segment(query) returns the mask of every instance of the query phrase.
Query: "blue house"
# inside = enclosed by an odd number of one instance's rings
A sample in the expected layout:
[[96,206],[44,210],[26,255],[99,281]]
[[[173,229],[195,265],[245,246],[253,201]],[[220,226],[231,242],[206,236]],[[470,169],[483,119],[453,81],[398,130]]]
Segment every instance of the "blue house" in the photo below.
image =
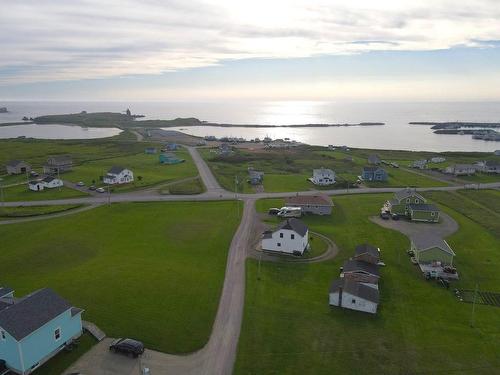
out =
[[21,298],[15,298],[13,289],[0,287],[0,359],[4,361],[7,368],[14,372],[22,375],[29,374],[51,358],[82,334],[82,324],[81,315],[84,310],[74,307],[49,288],[41,289]]
[[175,151],[179,149],[179,145],[175,143],[168,143],[167,145],[166,143],[164,150],[167,151]]
[[377,166],[368,166],[363,168],[362,175],[362,179],[365,181],[387,181],[388,177],[388,175],[386,171],[382,168]]

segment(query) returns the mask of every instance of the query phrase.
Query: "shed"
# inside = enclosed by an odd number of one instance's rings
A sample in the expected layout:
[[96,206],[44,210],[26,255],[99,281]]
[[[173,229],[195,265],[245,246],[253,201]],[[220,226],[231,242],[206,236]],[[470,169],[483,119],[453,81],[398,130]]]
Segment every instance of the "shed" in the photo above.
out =
[[373,285],[369,285],[344,278],[340,278],[333,281],[329,291],[329,302],[330,306],[340,307],[373,314],[377,312],[379,301],[379,291],[377,286]]
[[456,255],[447,242],[441,238],[426,232],[423,232],[411,237],[411,250],[415,253],[415,257],[419,263],[427,264],[428,263],[439,262],[444,265],[453,265],[453,257]]
[[355,250],[355,254],[353,260],[361,261],[373,264],[378,264],[380,257],[380,249],[376,247],[366,243],[356,246]]
[[373,284],[377,284],[380,277],[378,265],[354,259],[353,260],[349,260],[344,263],[342,272],[342,276],[351,280]]
[[31,171],[31,166],[27,163],[23,161],[19,160],[11,160],[6,163],[6,170],[8,175],[22,174],[27,173]]

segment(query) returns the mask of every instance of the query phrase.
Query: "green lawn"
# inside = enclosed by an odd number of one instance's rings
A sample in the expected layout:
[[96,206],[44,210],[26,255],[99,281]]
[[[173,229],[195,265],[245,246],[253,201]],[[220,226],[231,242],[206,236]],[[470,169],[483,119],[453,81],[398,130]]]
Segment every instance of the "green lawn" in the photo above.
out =
[[[400,233],[382,228],[368,220],[391,195],[334,196],[335,209],[331,217],[305,217],[311,230],[325,234],[332,238],[340,248],[340,253],[334,260],[315,264],[280,264],[263,262],[258,280],[258,266],[255,260],[247,260],[247,283],[244,319],[234,374],[449,374],[492,374],[497,372],[500,361],[497,342],[500,335],[500,315],[497,307],[476,306],[475,328],[470,327],[471,304],[459,303],[452,292],[424,279],[405,253],[409,246],[409,240]],[[380,247],[386,267],[381,270],[381,302],[377,316],[328,307],[328,291],[331,281],[337,277],[343,261],[352,256],[355,245],[366,241]],[[456,286],[471,288],[479,280],[481,289],[499,291],[500,241],[482,227],[455,211],[446,209],[460,224],[461,231],[448,239],[457,254],[456,263],[462,279]],[[275,201],[268,205],[260,203],[260,208],[275,205]]]
[[[239,192],[250,193],[254,191],[247,181],[249,167],[265,172],[263,185],[266,192],[300,191],[311,190],[322,190],[336,188],[346,188],[348,183],[352,188],[357,180],[367,162],[367,157],[371,152],[367,150],[353,150],[348,152],[338,151],[332,151],[319,147],[302,147],[292,150],[237,150],[231,156],[221,157],[207,148],[200,151],[202,155],[208,163],[221,185],[228,190],[235,191],[235,175],[240,183],[237,187]],[[432,186],[446,186],[447,184],[426,176],[420,176],[410,172],[385,166],[389,174],[388,182],[374,183],[373,186],[398,186],[402,187],[413,186],[427,187]],[[312,174],[312,170],[321,167],[329,168],[336,172],[337,183],[329,187],[317,187],[307,180]],[[401,156],[401,152],[385,153],[389,156]],[[413,153],[407,152],[405,153],[414,157]]]
[[38,369],[33,374],[40,375],[54,375],[63,374],[64,369],[65,370],[75,362],[88,351],[96,344],[96,340],[91,336],[87,332],[79,338],[78,342],[78,346],[70,352],[62,351],[54,357],[44,364]]
[[76,183],[82,181],[88,185],[94,184],[98,187],[103,185],[100,181],[100,176],[104,176],[109,168],[115,165],[121,166],[130,169],[134,174],[134,182],[130,184],[118,185],[113,186],[113,191],[118,192],[123,192],[137,188],[141,188],[165,182],[196,176],[198,171],[187,150],[176,151],[178,157],[187,160],[183,163],[172,165],[159,164],[158,154],[146,154],[142,152],[137,154],[122,156],[118,157],[85,162],[78,166],[72,171],[64,174],[63,178]]
[[57,213],[66,211],[81,207],[81,205],[53,205],[51,206],[29,206],[7,207],[0,207],[0,220],[5,219],[20,218],[27,217],[38,216]]
[[188,195],[192,195],[204,193],[205,189],[204,185],[200,178],[197,178],[188,180],[173,184],[168,186],[164,188],[159,191],[163,194]]
[[233,235],[239,222],[235,208],[236,202],[173,202],[169,203],[127,203],[101,207],[67,217],[0,227],[1,248],[0,261],[3,270],[0,274],[0,285],[9,285],[20,296],[42,287],[51,287],[76,306],[85,309],[84,318],[95,323],[111,337],[133,337],[145,342],[147,347],[174,353],[190,352],[201,348],[209,337],[218,303],[225,272],[227,252]]
[[88,196],[88,194],[66,187],[47,189],[40,191],[34,191],[30,190],[26,184],[18,185],[6,188],[3,189],[5,201],[24,201],[47,200],[61,199],[83,197]]

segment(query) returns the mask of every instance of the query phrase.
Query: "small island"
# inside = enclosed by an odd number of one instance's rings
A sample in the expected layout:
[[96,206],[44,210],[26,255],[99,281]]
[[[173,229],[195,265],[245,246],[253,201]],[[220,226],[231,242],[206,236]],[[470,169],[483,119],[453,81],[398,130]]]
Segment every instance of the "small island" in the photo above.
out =
[[129,108],[123,113],[106,112],[88,113],[85,111],[75,114],[49,115],[36,117],[33,121],[38,124],[67,124],[78,125],[86,127],[109,127],[114,126],[122,129],[131,128],[154,128],[177,127],[203,126],[210,127],[230,127],[253,128],[262,128],[285,127],[295,128],[316,127],[337,127],[360,126],[381,126],[386,124],[382,122],[371,122],[332,124],[302,124],[280,125],[256,124],[237,124],[219,123],[203,121],[193,117],[185,118],[178,118],[170,120],[148,120],[134,121],[138,118],[144,117],[144,115],[133,115]]

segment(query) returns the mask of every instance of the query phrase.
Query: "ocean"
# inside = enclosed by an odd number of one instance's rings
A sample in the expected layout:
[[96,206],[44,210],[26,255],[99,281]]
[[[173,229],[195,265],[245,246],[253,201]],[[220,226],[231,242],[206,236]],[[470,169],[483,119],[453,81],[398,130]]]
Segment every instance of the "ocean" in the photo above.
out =
[[[0,114],[0,123],[20,121],[23,116],[32,117],[49,114],[75,113],[84,110],[89,112],[102,111],[120,112],[130,108],[133,113],[146,115],[145,119],[172,119],[178,117],[194,117],[211,122],[235,124],[257,124],[280,125],[322,123],[340,123],[385,122],[384,126],[312,128],[278,128],[193,127],[175,128],[189,134],[202,136],[209,135],[242,137],[248,139],[257,137],[288,138],[313,145],[344,145],[361,148],[433,151],[493,151],[500,148],[500,143],[472,139],[471,135],[442,135],[434,134],[428,125],[409,125],[410,121],[447,121],[500,122],[500,102],[458,102],[400,103],[352,103],[317,101],[229,101],[222,102],[189,103],[185,102],[0,102],[0,107],[6,106],[10,113]],[[30,135],[29,130],[24,131],[20,128],[18,135],[33,136],[41,138],[58,138],[58,130],[36,128],[36,134]],[[64,132],[64,138],[79,138],[82,133],[75,130],[74,137],[69,130]],[[0,138],[8,137],[3,132],[0,126]],[[8,136],[14,136],[11,130]]]

